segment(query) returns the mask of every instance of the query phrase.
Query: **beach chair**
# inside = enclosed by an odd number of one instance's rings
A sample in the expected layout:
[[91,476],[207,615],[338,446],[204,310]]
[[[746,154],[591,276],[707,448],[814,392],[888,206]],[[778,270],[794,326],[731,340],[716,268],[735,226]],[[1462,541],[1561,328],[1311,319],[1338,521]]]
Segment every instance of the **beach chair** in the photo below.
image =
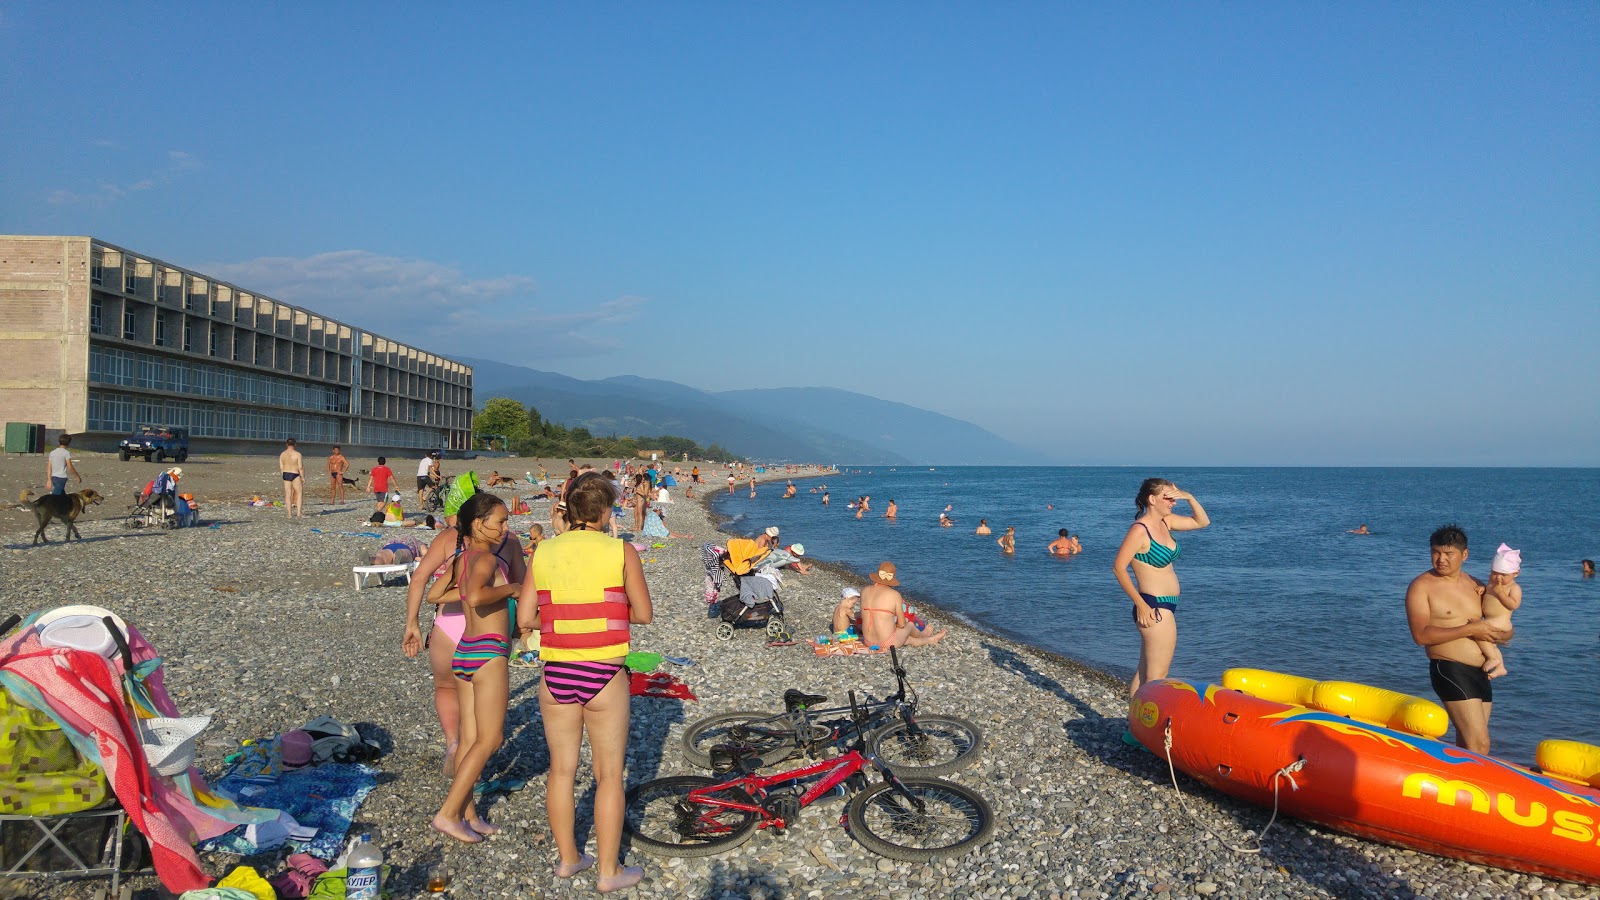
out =
[[374,565],[356,566],[352,568],[355,590],[359,591],[368,585],[370,579],[376,576],[379,580],[380,586],[389,576],[397,576],[402,578],[408,585],[419,561],[414,561],[407,563],[400,563],[385,565]]

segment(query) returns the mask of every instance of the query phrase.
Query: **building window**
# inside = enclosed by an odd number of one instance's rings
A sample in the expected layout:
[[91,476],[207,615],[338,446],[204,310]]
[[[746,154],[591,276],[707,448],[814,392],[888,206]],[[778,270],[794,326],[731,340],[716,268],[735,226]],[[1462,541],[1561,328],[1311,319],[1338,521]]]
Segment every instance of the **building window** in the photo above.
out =
[[100,299],[95,299],[91,301],[90,314],[90,320],[89,325],[91,333],[102,333],[103,328],[102,323],[102,305]]
[[126,341],[135,339],[136,333],[136,318],[134,310],[129,309],[125,309],[123,315],[123,337]]
[[218,355],[217,329],[213,326],[209,328],[208,343],[208,355],[214,357]]
[[166,346],[166,337],[165,316],[157,314],[155,321],[155,344],[158,346]]
[[186,320],[183,327],[183,340],[182,349],[186,352],[193,352],[192,339],[192,328],[191,323]]
[[135,293],[136,287],[136,265],[130,261],[124,260],[124,292],[131,294]]
[[97,286],[103,285],[104,271],[104,257],[102,251],[97,248],[92,252],[91,263],[91,283]]

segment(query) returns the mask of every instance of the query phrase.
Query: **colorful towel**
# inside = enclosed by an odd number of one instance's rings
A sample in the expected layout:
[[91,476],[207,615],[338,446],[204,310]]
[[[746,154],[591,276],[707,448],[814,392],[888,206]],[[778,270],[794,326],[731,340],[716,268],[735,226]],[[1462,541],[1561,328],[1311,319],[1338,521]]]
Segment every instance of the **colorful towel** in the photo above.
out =
[[[244,799],[251,803],[288,812],[301,826],[319,829],[316,837],[307,842],[289,841],[291,846],[324,860],[335,860],[343,849],[343,841],[355,812],[376,784],[376,771],[360,763],[330,763],[302,769],[281,770],[281,774],[262,774],[250,777],[237,773],[256,769],[252,762],[242,766],[238,764],[217,782],[216,789]],[[241,827],[202,845],[202,849],[246,855],[255,853],[256,849]]]
[[635,672],[630,675],[630,695],[635,696],[674,699],[694,700],[698,699],[681,679],[667,673],[649,673]]

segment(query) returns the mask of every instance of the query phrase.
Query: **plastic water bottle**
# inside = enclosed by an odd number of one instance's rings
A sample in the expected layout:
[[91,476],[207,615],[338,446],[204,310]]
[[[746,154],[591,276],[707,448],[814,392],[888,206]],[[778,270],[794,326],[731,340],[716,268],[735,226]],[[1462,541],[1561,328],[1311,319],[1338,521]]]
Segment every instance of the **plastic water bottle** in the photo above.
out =
[[347,874],[345,895],[348,900],[378,900],[381,888],[383,857],[381,850],[367,837],[363,837],[360,841],[350,852],[347,859]]

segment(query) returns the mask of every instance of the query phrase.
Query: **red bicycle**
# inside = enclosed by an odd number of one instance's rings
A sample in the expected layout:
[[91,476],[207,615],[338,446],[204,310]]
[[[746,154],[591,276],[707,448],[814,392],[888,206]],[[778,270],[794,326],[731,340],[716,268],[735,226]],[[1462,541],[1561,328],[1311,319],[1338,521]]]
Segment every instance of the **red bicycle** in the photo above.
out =
[[[759,749],[739,744],[720,744],[711,750],[712,769],[720,774],[739,773],[729,781],[694,775],[661,777],[636,786],[627,792],[624,828],[632,835],[634,846],[655,856],[702,857],[726,852],[746,842],[757,830],[771,829],[780,834],[797,822],[802,809],[826,797],[853,795],[842,819],[853,837],[870,850],[893,859],[918,862],[958,856],[985,844],[993,834],[994,816],[989,804],[973,790],[940,779],[900,778],[865,748],[861,713],[851,692],[858,736],[852,751],[783,773],[758,775]],[[876,769],[883,779],[870,787],[866,771]]]

